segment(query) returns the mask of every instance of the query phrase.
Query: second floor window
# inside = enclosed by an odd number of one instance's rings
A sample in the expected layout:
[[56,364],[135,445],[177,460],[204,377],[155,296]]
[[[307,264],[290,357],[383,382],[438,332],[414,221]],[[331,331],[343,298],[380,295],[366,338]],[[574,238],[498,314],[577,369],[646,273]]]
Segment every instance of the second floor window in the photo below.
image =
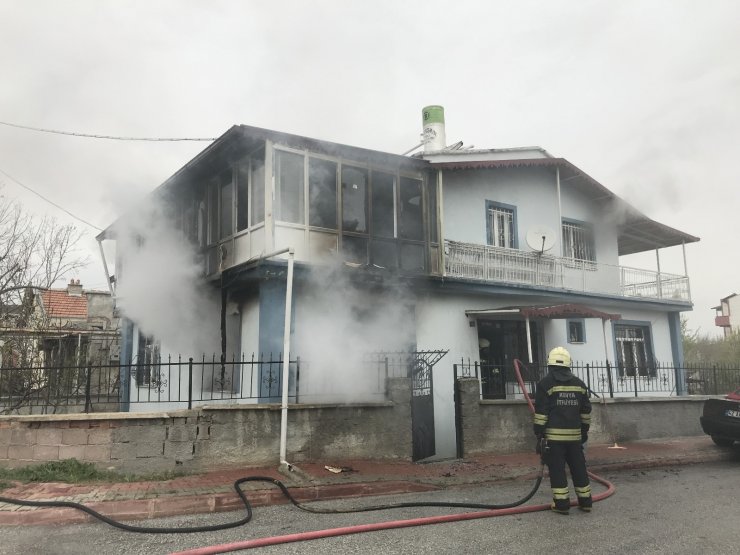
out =
[[488,244],[496,247],[507,248],[517,248],[515,230],[515,209],[497,204],[487,200],[487,224]]
[[594,262],[596,261],[594,244],[593,229],[587,224],[563,220],[562,225],[563,257],[575,260]]

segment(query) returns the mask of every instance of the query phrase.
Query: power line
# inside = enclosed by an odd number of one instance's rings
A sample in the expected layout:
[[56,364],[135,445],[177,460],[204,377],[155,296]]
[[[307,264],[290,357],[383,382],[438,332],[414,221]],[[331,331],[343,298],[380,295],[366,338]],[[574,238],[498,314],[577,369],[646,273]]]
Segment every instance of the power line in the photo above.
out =
[[127,141],[141,141],[164,142],[206,141],[213,141],[217,138],[185,138],[177,137],[173,138],[151,137],[130,137],[105,135],[82,133],[40,128],[0,121],[0,125],[33,131],[47,133],[71,136],[87,138]]
[[79,221],[101,232],[102,228],[98,227],[74,214],[58,204],[52,201],[36,191],[22,183],[18,180],[0,168],[0,173],[1,173],[14,182],[25,189],[34,194],[46,202],[61,210],[70,216]]

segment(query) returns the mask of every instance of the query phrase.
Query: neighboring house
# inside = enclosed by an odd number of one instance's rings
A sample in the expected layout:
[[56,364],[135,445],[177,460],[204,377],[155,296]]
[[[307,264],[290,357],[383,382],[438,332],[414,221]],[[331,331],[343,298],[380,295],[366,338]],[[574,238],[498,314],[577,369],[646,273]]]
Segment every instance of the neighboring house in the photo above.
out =
[[36,366],[58,367],[79,365],[94,360],[99,364],[117,364],[119,352],[119,319],[114,314],[111,292],[85,291],[78,280],[71,280],[66,289],[29,289],[25,295],[27,310],[17,307],[15,311],[16,317],[7,321],[2,330],[5,346],[16,352],[10,361],[6,355],[4,367],[16,366],[23,360]]
[[[155,194],[176,212],[176,223],[203,257],[203,287],[217,292],[213,319],[203,319],[223,340],[212,349],[217,353],[279,353],[283,350],[286,292],[291,299],[290,351],[301,357],[300,385],[319,392],[340,386],[344,378],[358,385],[364,374],[353,371],[352,354],[412,349],[448,351],[433,370],[437,456],[455,455],[452,407],[454,362],[476,361],[510,367],[515,358],[536,363],[545,360],[547,349],[562,344],[579,361],[612,361],[615,378],[652,379],[656,361],[682,363],[680,312],[692,309],[688,277],[654,270],[620,267],[620,256],[698,242],[696,237],[651,220],[565,159],[554,157],[541,148],[471,149],[445,144],[443,111],[439,106],[424,109],[425,151],[409,157],[241,125],[233,127],[166,181]],[[145,386],[129,369],[136,357],[197,356],[201,353],[178,353],[140,332],[136,321],[124,324],[123,378],[133,390]],[[263,373],[254,379],[256,401],[274,401],[281,395],[275,380]],[[270,255],[288,247],[295,251],[295,283],[287,282],[288,254]],[[116,276],[119,286],[126,280],[127,256],[119,247]],[[124,228],[124,217],[97,238],[114,240]],[[513,397],[518,390],[510,387],[506,395]],[[194,385],[207,381],[196,375]]]
[[724,333],[724,338],[740,330],[740,296],[734,293],[721,299],[719,305],[713,308],[716,312],[715,321],[715,325],[721,327]]

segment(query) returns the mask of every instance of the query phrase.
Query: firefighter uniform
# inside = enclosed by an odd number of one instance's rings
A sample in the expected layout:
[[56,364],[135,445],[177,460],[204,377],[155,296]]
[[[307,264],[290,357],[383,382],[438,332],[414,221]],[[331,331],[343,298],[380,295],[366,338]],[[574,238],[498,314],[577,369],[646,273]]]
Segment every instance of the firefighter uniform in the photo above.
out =
[[555,347],[548,356],[548,375],[537,384],[535,401],[534,432],[538,439],[544,437],[547,442],[547,453],[542,456],[548,466],[553,499],[551,507],[553,511],[563,514],[568,514],[570,503],[570,495],[565,467],[568,464],[580,510],[590,511],[592,504],[591,491],[582,444],[587,441],[591,415],[591,406],[586,385],[570,371],[571,359],[569,353],[563,347]]

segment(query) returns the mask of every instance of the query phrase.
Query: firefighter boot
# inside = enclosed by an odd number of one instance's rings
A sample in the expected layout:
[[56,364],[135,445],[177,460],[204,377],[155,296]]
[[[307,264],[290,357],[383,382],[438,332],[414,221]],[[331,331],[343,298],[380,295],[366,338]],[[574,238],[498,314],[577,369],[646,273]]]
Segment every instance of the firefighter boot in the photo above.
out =
[[586,512],[590,512],[592,509],[592,504],[591,489],[590,485],[583,487],[577,487],[575,488],[578,499],[578,505],[580,510]]

